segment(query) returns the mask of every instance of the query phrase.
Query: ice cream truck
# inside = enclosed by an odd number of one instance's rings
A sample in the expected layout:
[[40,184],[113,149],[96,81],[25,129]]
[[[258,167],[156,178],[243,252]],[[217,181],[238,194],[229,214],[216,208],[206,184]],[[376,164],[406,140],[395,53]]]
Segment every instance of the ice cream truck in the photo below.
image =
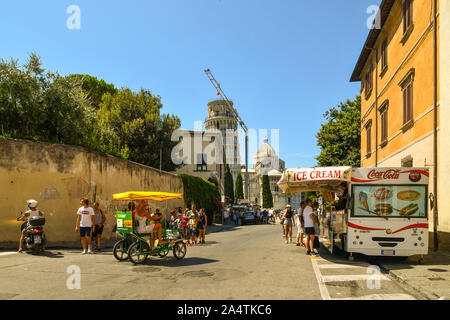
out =
[[414,255],[428,255],[428,195],[429,173],[428,168],[370,168],[331,167],[327,168],[306,168],[286,169],[277,185],[284,193],[289,194],[300,192],[316,191],[321,193],[328,204],[324,206],[319,218],[320,224],[320,239],[322,243],[331,253],[337,247],[349,253],[349,259],[353,259],[352,253],[359,253],[371,256],[395,256],[406,257]]

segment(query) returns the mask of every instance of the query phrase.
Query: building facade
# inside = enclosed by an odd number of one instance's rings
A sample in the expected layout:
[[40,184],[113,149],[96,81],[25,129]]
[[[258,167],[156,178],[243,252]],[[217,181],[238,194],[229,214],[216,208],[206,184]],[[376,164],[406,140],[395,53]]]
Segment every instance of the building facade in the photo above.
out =
[[[253,160],[253,169],[249,169],[249,202],[263,207],[262,184],[262,179],[263,175],[268,175],[269,179],[270,187],[273,199],[273,207],[276,209],[284,209],[287,204],[291,204],[292,208],[298,208],[302,200],[302,195],[301,193],[290,195],[284,194],[278,187],[277,183],[281,178],[282,174],[285,169],[285,163],[276,153],[272,146],[268,143],[268,139],[266,137],[263,144],[258,149]],[[242,175],[245,185],[245,167],[242,170]]]
[[[434,181],[435,176],[442,187],[437,189],[438,213],[439,211],[438,229],[448,233],[443,237],[448,238],[450,212],[445,202],[446,184],[442,182],[448,175],[448,158],[439,157],[440,152],[450,148],[448,138],[441,139],[442,130],[446,130],[449,118],[440,106],[440,97],[443,86],[448,85],[448,79],[440,84],[440,75],[445,73],[445,66],[439,63],[445,59],[448,65],[448,55],[439,54],[439,50],[442,45],[448,49],[448,39],[441,44],[442,32],[439,27],[443,14],[448,20],[448,13],[440,12],[437,0],[437,27],[435,32],[434,17],[434,1],[424,0],[383,0],[379,9],[380,24],[371,29],[354,70],[350,81],[361,81],[361,167],[428,167],[430,171],[430,185],[429,192],[435,194]],[[433,212],[430,207],[429,213],[430,221],[430,231],[433,231]],[[436,161],[439,175],[433,175]],[[447,11],[448,0],[445,5]]]

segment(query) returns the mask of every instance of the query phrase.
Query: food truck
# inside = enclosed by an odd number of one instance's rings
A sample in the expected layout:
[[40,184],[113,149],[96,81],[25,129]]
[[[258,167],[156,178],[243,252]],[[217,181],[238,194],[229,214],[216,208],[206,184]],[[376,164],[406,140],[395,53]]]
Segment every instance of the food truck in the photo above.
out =
[[351,260],[353,253],[359,253],[371,256],[397,256],[406,257],[414,255],[420,255],[423,262],[423,255],[428,254],[428,196],[429,170],[425,168],[369,168],[332,167],[328,168],[308,168],[286,169],[277,185],[284,193],[289,194],[300,192],[314,191],[321,192],[327,203],[319,217],[320,225],[320,239],[323,245],[328,248],[331,253],[337,247],[349,253]]

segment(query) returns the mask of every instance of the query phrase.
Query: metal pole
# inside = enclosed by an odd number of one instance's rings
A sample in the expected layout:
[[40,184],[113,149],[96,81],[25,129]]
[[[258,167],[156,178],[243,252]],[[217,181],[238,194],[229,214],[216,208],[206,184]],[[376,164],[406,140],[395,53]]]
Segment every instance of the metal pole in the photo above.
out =
[[437,124],[437,61],[437,53],[438,55],[437,46],[437,0],[434,0],[434,37],[433,41],[434,61],[434,120],[433,148],[434,158],[433,179],[434,199],[433,222],[433,229],[434,251],[437,251],[439,247],[438,238],[438,198],[437,194],[438,186],[437,180],[438,170],[438,157]]
[[246,131],[245,138],[245,152],[246,170],[246,175],[245,182],[246,180],[245,191],[245,198],[249,201],[249,183],[248,164],[248,134]]

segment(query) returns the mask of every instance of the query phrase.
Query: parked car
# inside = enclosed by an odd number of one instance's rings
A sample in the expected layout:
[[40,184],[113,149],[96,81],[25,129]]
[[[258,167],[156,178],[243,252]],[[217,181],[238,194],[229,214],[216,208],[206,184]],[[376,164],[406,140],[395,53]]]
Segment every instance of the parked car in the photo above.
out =
[[245,212],[242,218],[242,225],[249,224],[256,224],[255,212],[249,211],[250,212]]

